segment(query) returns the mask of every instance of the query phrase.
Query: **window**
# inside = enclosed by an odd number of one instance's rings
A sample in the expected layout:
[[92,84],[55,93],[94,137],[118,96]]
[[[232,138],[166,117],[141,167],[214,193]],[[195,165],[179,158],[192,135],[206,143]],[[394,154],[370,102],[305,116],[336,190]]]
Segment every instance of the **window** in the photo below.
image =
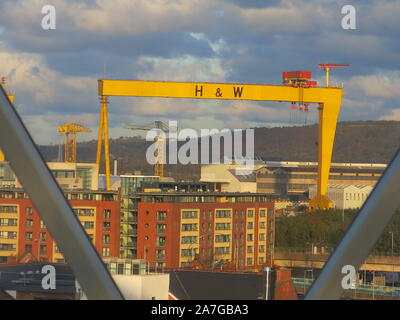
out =
[[0,226],[16,226],[17,224],[17,219],[13,219],[1,218],[0,221]]
[[103,257],[107,257],[110,256],[110,248],[106,247],[103,247],[102,250],[102,255]]
[[266,240],[265,235],[265,233],[260,233],[259,236],[259,240],[261,241],[265,241]]
[[84,228],[87,229],[93,229],[94,227],[94,222],[92,221],[83,221],[81,222]]
[[252,265],[253,263],[253,259],[251,258],[247,258],[247,265]]
[[32,207],[27,207],[26,210],[26,216],[32,216],[33,215],[33,211]]
[[181,252],[181,256],[184,257],[194,257],[197,253],[197,248],[194,248],[190,249],[182,249]]
[[156,250],[156,258],[157,260],[161,260],[165,259],[166,251],[165,249],[160,249]]
[[231,228],[231,224],[229,223],[216,223],[216,225],[215,229],[218,230],[230,230]]
[[216,235],[215,238],[215,242],[230,242],[230,235]]
[[109,244],[110,242],[110,236],[109,234],[105,234],[104,236],[103,234],[103,244]]
[[254,214],[254,210],[248,210],[247,213],[248,218],[253,218]]
[[9,231],[0,231],[0,238],[3,239],[15,239],[17,236],[17,232]]
[[29,229],[33,227],[33,220],[29,219],[27,219],[26,222],[26,228]]
[[25,244],[25,251],[28,252],[32,252],[32,245],[31,244],[27,244],[26,246]]
[[104,209],[103,216],[104,214],[104,219],[110,219],[111,217],[111,210],[109,209]]
[[182,231],[197,231],[198,229],[197,224],[182,224]]
[[253,234],[247,234],[247,241],[253,241]]
[[47,245],[40,245],[40,247],[39,251],[40,255],[46,255],[47,253]]
[[216,255],[220,255],[229,254],[230,252],[230,247],[219,247],[215,248],[215,253]]
[[156,246],[160,247],[164,247],[166,244],[166,237],[164,236],[158,236],[156,242]]
[[184,210],[186,211],[182,211],[182,219],[196,219],[197,217],[197,211],[188,211]]
[[231,211],[229,210],[216,210],[216,218],[230,218],[231,216]]
[[103,231],[105,232],[109,232],[111,229],[111,223],[109,222],[103,222]]
[[253,222],[248,222],[247,227],[249,229],[253,229]]
[[40,228],[42,229],[46,229],[46,226],[42,220],[40,220]]
[[253,253],[253,246],[247,246],[247,253]]
[[184,244],[190,244],[197,243],[197,236],[183,236],[181,239],[181,243]]
[[166,220],[166,218],[167,212],[165,211],[157,211],[156,215],[157,221],[161,221],[161,222]]
[[265,217],[266,215],[266,210],[264,209],[260,209],[259,213],[260,217]]
[[162,234],[166,233],[166,224],[157,224],[156,230],[158,234]]
[[95,210],[91,208],[74,208],[73,211],[74,211],[76,215],[81,216],[94,216],[94,212]]
[[262,221],[260,223],[260,227],[258,228],[262,229],[265,229],[266,228],[265,223],[266,222]]
[[17,206],[0,206],[0,213],[17,213]]
[[47,233],[45,232],[40,232],[40,241],[47,241]]
[[265,260],[264,257],[259,257],[259,264],[264,264]]
[[33,235],[33,233],[31,232],[26,232],[25,235],[25,240],[28,241],[32,241]]

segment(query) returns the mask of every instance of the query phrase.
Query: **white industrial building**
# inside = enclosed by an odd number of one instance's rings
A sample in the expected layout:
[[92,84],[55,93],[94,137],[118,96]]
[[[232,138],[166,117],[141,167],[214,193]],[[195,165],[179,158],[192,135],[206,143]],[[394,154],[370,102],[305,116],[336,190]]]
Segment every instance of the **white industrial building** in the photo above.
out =
[[[368,185],[332,184],[328,186],[327,195],[329,199],[333,202],[333,207],[337,209],[351,209],[360,208],[371,192],[375,186]],[[312,199],[316,194],[316,185],[314,185],[309,188],[309,198]]]

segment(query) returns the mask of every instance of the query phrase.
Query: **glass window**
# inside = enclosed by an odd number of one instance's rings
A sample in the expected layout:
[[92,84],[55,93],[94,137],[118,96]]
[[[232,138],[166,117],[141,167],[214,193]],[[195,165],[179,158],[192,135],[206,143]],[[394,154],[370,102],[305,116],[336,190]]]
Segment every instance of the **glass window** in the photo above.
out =
[[104,236],[103,234],[103,244],[109,244],[110,242],[110,236],[109,234],[105,234]]
[[158,236],[156,242],[156,246],[163,247],[166,245],[166,237],[164,236]]
[[32,216],[33,214],[33,208],[31,207],[27,207],[26,210],[26,216]]
[[47,233],[45,232],[40,232],[40,241],[47,241]]
[[104,209],[104,219],[110,219],[111,217],[111,210],[109,209]]
[[108,232],[111,231],[111,223],[109,222],[103,222],[103,230],[104,232]]
[[26,222],[26,228],[32,228],[33,226],[33,220],[29,219],[27,219]]
[[197,217],[197,211],[191,211],[185,210],[183,211],[182,212],[182,219],[196,219]]
[[40,245],[40,250],[39,250],[41,255],[46,255],[47,253],[47,245]]
[[32,241],[33,235],[33,233],[31,232],[26,232],[25,235],[25,240],[28,241]]
[[216,218],[230,218],[231,216],[231,210],[216,210]]
[[157,230],[156,228],[157,233],[162,234],[166,233],[166,224],[157,224]]
[[197,236],[182,236],[181,238],[181,242],[182,244],[197,243]]
[[167,212],[165,211],[157,211],[156,217],[157,215],[157,221],[165,221],[166,219]]
[[[108,257],[110,254],[110,248],[106,247],[102,248],[102,256],[104,257]],[[122,265],[123,267],[123,264]],[[122,272],[121,273],[122,275]]]

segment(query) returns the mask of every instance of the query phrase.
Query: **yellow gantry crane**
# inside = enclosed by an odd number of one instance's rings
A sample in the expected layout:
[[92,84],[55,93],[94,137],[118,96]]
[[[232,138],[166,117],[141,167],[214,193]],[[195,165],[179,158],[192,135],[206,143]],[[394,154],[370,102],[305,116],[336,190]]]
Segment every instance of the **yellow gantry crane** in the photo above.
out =
[[164,149],[164,133],[169,133],[169,128],[166,124],[161,121],[154,121],[154,126],[140,126],[130,125],[124,126],[125,129],[136,130],[143,130],[148,131],[156,129],[158,130],[158,132],[154,139],[155,143],[155,152],[154,157],[155,155],[154,171],[155,175],[160,177],[161,180],[164,176],[164,161],[165,163],[164,154],[165,150]]
[[239,84],[217,83],[183,82],[141,81],[131,80],[120,80],[98,79],[98,93],[101,100],[100,120],[96,163],[100,164],[103,137],[105,142],[106,187],[110,190],[110,171],[108,137],[108,96],[115,96],[181,98],[196,99],[219,99],[287,102],[308,103],[314,103],[318,105],[319,118],[318,141],[318,163],[317,194],[310,202],[310,208],[315,209],[328,209],[332,207],[332,203],[327,196],[328,181],[337,122],[340,110],[343,93],[342,88],[332,86],[322,87],[312,87],[280,85]]
[[79,124],[73,123],[66,123],[58,127],[58,132],[61,134],[65,134],[64,157],[64,162],[71,163],[75,163],[76,161],[76,137],[78,132],[91,132],[91,130]]
[[[6,91],[6,77],[2,77],[1,80],[1,85]],[[5,156],[0,147],[0,162],[4,162],[5,160]],[[11,103],[15,102],[14,101],[14,95],[10,93],[7,92],[7,95]]]

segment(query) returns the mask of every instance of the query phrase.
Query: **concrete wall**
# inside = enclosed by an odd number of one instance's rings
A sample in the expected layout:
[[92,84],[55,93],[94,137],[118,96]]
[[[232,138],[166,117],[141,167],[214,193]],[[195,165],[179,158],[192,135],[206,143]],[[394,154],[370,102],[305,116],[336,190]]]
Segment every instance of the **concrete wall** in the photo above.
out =
[[[168,300],[169,286],[169,274],[147,274],[145,275],[113,275],[114,280],[126,300]],[[88,300],[86,295],[87,294],[83,293],[79,295],[81,300]],[[77,292],[81,291],[81,287],[77,281],[76,282]]]
[[[329,186],[328,184],[328,189],[327,194],[328,198],[333,202],[334,208],[339,209],[351,209],[360,208],[363,204],[373,189],[374,187],[370,185],[366,186],[346,185],[337,185]],[[312,199],[316,194],[316,185],[309,187],[309,198]]]
[[169,284],[169,274],[150,274],[146,275],[114,275],[113,277],[116,283],[127,300],[168,300]]
[[222,183],[221,188],[221,192],[246,192],[257,193],[257,186],[256,182],[241,182],[228,170],[230,170],[242,167],[244,168],[244,166],[235,165],[217,164],[212,164],[208,165],[203,165],[201,168],[201,175],[200,182],[217,182]]

